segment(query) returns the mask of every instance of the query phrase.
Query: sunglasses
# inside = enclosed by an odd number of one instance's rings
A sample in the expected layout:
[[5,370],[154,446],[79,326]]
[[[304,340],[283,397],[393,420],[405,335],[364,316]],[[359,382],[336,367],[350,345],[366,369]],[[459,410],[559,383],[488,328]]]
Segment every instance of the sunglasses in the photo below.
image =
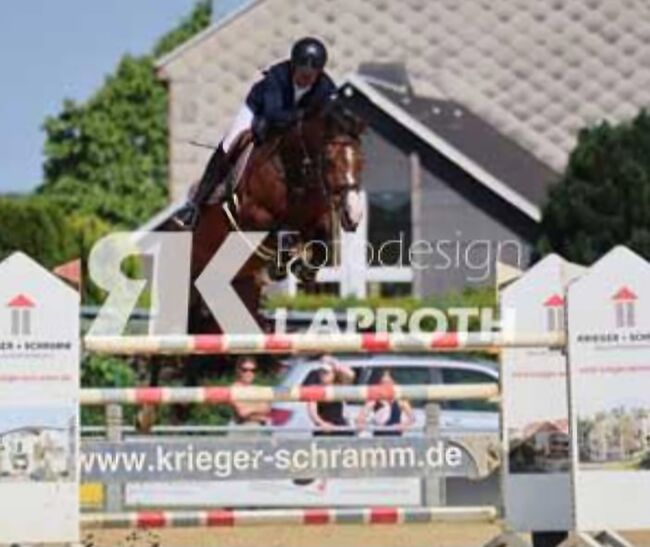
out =
[[241,372],[256,372],[256,368],[252,367],[243,367],[238,370]]

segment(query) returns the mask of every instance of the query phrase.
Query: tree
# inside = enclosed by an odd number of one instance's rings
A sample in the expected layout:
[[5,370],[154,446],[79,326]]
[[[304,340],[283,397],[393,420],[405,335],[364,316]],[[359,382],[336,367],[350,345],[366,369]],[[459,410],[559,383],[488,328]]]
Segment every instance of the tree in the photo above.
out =
[[47,118],[44,124],[46,135],[44,172],[46,180],[37,192],[51,199],[66,212],[95,215],[116,227],[134,227],[148,218],[165,204],[167,195],[168,130],[167,123],[167,91],[163,83],[156,78],[154,64],[156,57],[167,53],[207,26],[211,19],[211,4],[209,0],[201,0],[179,26],[161,38],[152,50],[154,54],[137,57],[126,55],[121,59],[115,72],[106,78],[104,85],[87,101],[79,104],[71,100],[64,101],[62,111],[56,116]]
[[53,267],[78,255],[79,250],[77,246],[76,236],[69,228],[66,217],[61,211],[46,200],[29,198],[1,198],[0,203],[0,261],[16,251],[22,251],[38,261],[46,267]]
[[561,181],[552,188],[542,219],[542,233],[538,247],[542,253],[553,251],[570,260],[589,265],[617,244],[625,245],[650,260],[650,115],[643,110],[633,121],[613,126],[607,123],[580,132],[577,146],[572,153],[565,173]]

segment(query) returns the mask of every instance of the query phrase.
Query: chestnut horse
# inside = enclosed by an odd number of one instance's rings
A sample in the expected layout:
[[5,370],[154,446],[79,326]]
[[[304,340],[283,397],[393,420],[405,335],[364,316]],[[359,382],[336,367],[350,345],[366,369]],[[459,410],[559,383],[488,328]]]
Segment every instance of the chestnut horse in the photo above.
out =
[[[344,231],[354,231],[361,220],[362,210],[360,178],[362,166],[361,139],[365,124],[345,107],[339,98],[309,114],[286,132],[269,138],[265,143],[252,149],[234,192],[237,209],[223,205],[220,200],[210,200],[201,208],[199,220],[193,232],[190,303],[188,333],[193,334],[222,332],[194,287],[194,282],[231,232],[235,230],[245,232],[262,231],[270,233],[236,275],[232,284],[250,313],[264,329],[263,323],[258,313],[262,288],[269,276],[277,279],[286,275],[287,258],[277,254],[278,237],[284,232],[294,234],[294,253],[288,266],[301,281],[313,282],[318,269],[327,259],[327,247],[334,235],[334,217],[338,218]],[[197,385],[205,368],[205,359],[194,356],[187,359],[184,369],[185,385]],[[152,408],[139,414],[138,423],[142,429],[149,429],[153,418]],[[240,156],[250,143],[250,136],[243,136],[232,152]],[[302,243],[319,241],[310,246],[311,256],[300,252]],[[152,366],[151,385],[157,385],[159,367]]]

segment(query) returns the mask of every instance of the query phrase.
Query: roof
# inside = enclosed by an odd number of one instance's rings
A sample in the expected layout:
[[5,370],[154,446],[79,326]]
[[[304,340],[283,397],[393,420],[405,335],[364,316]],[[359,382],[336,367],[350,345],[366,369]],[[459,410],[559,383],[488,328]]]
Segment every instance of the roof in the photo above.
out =
[[396,84],[374,81],[366,75],[349,75],[346,80],[368,98],[372,103],[475,178],[479,182],[537,222],[541,219],[541,207],[546,199],[548,186],[556,179],[555,173],[531,154],[498,132],[486,122],[457,103],[433,99],[412,94],[407,84],[400,90]]
[[636,294],[627,287],[621,287],[612,298],[613,300],[620,301],[632,301],[637,299]]
[[60,431],[62,432],[66,430],[62,427],[44,426],[25,426],[21,427],[18,427],[3,431],[0,432],[0,438],[4,437],[18,433],[23,433],[33,435],[39,435],[45,431]]
[[25,295],[21,293],[12,298],[7,304],[8,307],[15,308],[31,308],[35,306],[34,302],[30,298]]
[[543,305],[546,307],[560,307],[564,306],[565,302],[563,297],[557,294],[554,294],[548,298],[544,303]]
[[285,55],[293,40],[307,33],[321,36],[331,49],[331,71],[336,78],[357,70],[361,63],[373,61],[405,62],[417,94],[462,105],[555,170],[562,171],[579,129],[605,119],[616,122],[632,117],[643,105],[650,105],[650,4],[637,0],[554,0],[548,3],[537,0],[404,0],[396,3],[386,0],[307,0],[297,3],[293,0],[257,0],[215,24],[163,58],[157,63],[163,77],[186,85],[212,83],[211,90],[199,90],[214,110],[205,124],[230,118],[258,70]]

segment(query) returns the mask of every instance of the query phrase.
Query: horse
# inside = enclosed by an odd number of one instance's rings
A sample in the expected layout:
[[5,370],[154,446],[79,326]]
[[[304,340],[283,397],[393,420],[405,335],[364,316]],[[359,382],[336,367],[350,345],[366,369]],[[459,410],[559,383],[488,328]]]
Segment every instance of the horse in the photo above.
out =
[[[271,279],[281,279],[290,271],[301,281],[312,284],[318,271],[328,260],[328,250],[339,224],[346,231],[355,231],[362,218],[361,175],[363,164],[361,138],[366,124],[348,109],[340,99],[334,99],[326,105],[306,114],[289,130],[272,135],[262,145],[254,145],[250,132],[241,137],[230,152],[246,162],[240,171],[231,200],[211,199],[201,208],[198,222],[192,233],[191,280],[188,334],[222,333],[221,329],[207,308],[194,286],[194,282],[231,232],[265,231],[268,235],[245,263],[234,278],[232,284],[245,306],[264,331],[269,329],[258,312],[263,287]],[[206,369],[205,360],[193,355],[188,359],[184,369],[185,386],[197,385]],[[145,407],[136,420],[141,430],[149,430],[153,417],[153,407]],[[278,254],[278,244],[284,245],[283,234],[292,234],[288,239],[293,252]],[[150,384],[157,385],[160,366],[153,366]],[[308,245],[311,253],[301,252],[307,243],[317,243]]]

